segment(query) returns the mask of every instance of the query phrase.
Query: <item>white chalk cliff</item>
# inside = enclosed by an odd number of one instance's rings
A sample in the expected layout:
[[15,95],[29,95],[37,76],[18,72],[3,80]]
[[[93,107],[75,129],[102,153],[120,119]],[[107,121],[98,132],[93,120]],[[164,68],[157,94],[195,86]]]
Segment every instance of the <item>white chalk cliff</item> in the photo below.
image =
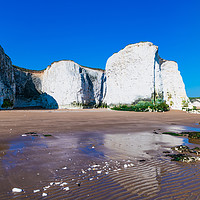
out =
[[140,42],[142,43],[132,44],[127,46],[123,49],[109,58],[106,65],[106,71],[84,67],[72,61],[63,61],[55,62],[42,71],[37,71],[29,70],[13,66],[9,57],[4,52],[0,46],[0,109],[5,99],[9,99],[14,105],[14,107],[32,107],[55,108],[67,108],[100,105],[103,103],[112,104],[130,104],[141,99],[151,100],[154,96],[164,99],[174,109],[182,109],[182,102],[188,100],[185,90],[185,87],[176,62],[164,60],[158,56],[158,47],[149,42]]
[[58,61],[60,62],[55,62],[45,70],[43,75],[42,82],[42,92],[46,93],[55,99],[58,104],[59,108],[68,108],[80,105],[97,105],[101,103],[105,94],[105,76],[103,70],[93,69],[83,67],[72,61]]
[[169,61],[161,59],[158,54],[158,47],[149,42],[140,42],[142,43],[132,44],[127,46],[123,49],[109,58],[106,65],[107,89],[106,97],[104,101],[108,104],[130,104],[140,99],[152,99],[155,93],[157,97],[163,98],[172,108],[177,109],[182,109],[182,100],[188,100],[185,90],[185,86],[179,71],[177,63],[173,61]]

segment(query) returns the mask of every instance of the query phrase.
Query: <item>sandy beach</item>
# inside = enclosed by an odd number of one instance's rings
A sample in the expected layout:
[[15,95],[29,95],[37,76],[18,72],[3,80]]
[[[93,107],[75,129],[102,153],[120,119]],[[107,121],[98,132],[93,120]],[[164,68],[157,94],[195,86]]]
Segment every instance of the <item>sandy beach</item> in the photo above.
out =
[[[199,144],[193,144],[186,138],[160,134],[166,131],[173,131],[177,132],[186,131],[200,131],[200,115],[187,113],[182,111],[173,111],[162,113],[144,113],[113,111],[102,109],[96,110],[22,110],[0,111],[0,199],[118,199],[200,199],[200,187],[199,183],[200,177],[200,163],[196,162],[191,164],[172,161],[169,157],[166,157],[163,151],[168,151],[172,152],[171,147],[178,145],[185,144],[189,146],[199,146]],[[12,192],[12,188],[18,188],[23,190],[20,192]]]

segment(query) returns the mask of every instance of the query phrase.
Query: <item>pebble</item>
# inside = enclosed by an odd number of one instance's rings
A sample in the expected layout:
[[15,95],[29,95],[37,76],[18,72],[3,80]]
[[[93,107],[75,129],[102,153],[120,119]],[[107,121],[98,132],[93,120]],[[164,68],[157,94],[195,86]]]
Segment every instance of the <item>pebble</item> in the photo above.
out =
[[95,168],[101,166],[99,165],[93,165],[90,167]]
[[59,185],[62,186],[69,184],[65,182],[64,181],[62,184]]
[[63,190],[68,191],[69,189],[69,187],[64,187]]
[[126,164],[124,164],[124,168],[127,168],[129,166]]
[[44,197],[48,195],[47,193],[42,193],[43,198]]
[[53,184],[57,185],[61,184],[61,182],[56,182]]
[[42,188],[44,189],[42,190],[45,190],[49,188],[50,188],[50,186],[46,186]]
[[22,192],[23,190],[19,188],[13,188],[12,191],[14,193]]
[[68,168],[66,167],[61,168],[64,170],[65,170]]

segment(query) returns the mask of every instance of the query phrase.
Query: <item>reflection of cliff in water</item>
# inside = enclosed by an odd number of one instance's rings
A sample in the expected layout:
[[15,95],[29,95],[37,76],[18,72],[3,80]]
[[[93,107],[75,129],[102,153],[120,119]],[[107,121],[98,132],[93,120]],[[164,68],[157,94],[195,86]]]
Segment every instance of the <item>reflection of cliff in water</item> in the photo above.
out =
[[91,157],[92,158],[101,158],[103,159],[105,155],[104,156],[104,152],[100,150],[102,145],[104,144],[104,135],[102,134],[87,133],[83,134],[80,134],[80,137],[78,137],[78,141],[79,147],[80,152],[86,155]]
[[[6,155],[1,158],[0,166],[1,178],[7,182],[4,189],[4,182],[2,181],[0,185],[0,195],[1,199],[8,199],[10,188],[14,188],[13,183],[17,183],[22,180],[21,184],[16,184],[27,191],[22,193],[18,197],[22,199],[28,194],[31,199],[40,199],[41,193],[32,193],[35,188],[42,188],[53,182],[67,182],[71,192],[64,191],[63,188],[56,185],[50,185],[47,191],[49,198],[58,198],[62,196],[63,199],[89,199],[88,194],[94,199],[168,199],[168,197],[177,198],[182,197],[182,194],[190,195],[191,191],[191,187],[195,189],[199,195],[198,175],[200,170],[193,165],[189,167],[172,161],[168,158],[159,153],[163,146],[169,147],[179,145],[185,142],[183,139],[168,135],[155,134],[146,132],[137,133],[121,134],[115,133],[109,134],[98,132],[86,132],[81,132],[51,133],[53,136],[43,138],[43,134],[38,134],[37,138],[31,135],[12,140],[6,147],[0,145],[0,151],[6,151]],[[150,153],[146,153],[151,150],[155,150],[155,154]]]
[[125,154],[133,158],[144,158],[149,159],[150,155],[145,152],[152,151],[152,150],[156,152],[161,148],[160,144],[166,144],[169,146],[174,146],[183,144],[184,139],[170,136],[171,135],[154,134],[146,132],[140,132],[142,133],[117,134],[119,133],[111,134],[106,134],[105,137],[105,141],[104,146],[113,151],[117,152],[118,159],[121,155],[123,158]]

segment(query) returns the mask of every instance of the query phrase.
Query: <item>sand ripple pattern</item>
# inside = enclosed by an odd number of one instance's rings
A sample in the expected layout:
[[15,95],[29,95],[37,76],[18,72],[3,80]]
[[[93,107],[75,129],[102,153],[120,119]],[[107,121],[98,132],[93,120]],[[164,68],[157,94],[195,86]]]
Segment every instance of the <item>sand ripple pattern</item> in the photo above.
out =
[[[200,171],[199,164],[191,164],[191,165],[172,162],[168,158],[162,157],[163,158],[136,161],[126,160],[119,161],[115,160],[106,161],[102,161],[92,167],[92,163],[88,168],[75,170],[64,175],[60,174],[58,178],[53,180],[52,185],[44,191],[42,188],[50,184],[50,180],[46,181],[45,185],[41,186],[40,192],[34,193],[28,188],[23,188],[25,192],[23,193],[13,195],[12,193],[0,195],[0,199],[75,199],[158,199],[156,200],[165,199],[200,199]],[[43,191],[49,195],[45,197],[42,197]],[[69,190],[65,191],[63,187],[69,187]],[[62,183],[68,183],[64,186],[61,186]]]

